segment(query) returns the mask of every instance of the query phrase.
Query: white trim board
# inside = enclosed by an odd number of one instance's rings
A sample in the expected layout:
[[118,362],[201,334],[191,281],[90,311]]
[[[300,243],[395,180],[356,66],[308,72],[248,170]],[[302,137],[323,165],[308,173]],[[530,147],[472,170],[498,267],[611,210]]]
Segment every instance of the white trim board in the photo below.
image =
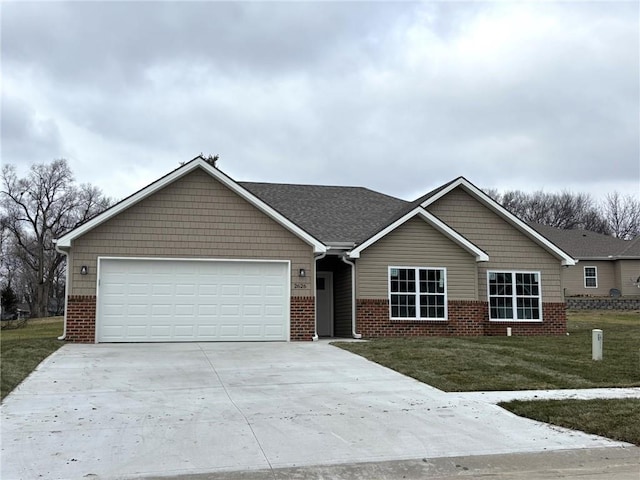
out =
[[430,225],[464,249],[475,256],[477,262],[482,262],[490,260],[488,254],[475,245],[422,207],[417,207],[412,210],[370,238],[348,253],[349,258],[359,258],[362,251],[364,250],[414,217],[419,216]]
[[470,182],[461,176],[446,187],[423,202],[421,206],[426,208],[459,186],[472,196],[533,240],[562,261],[562,265],[567,266],[572,266],[576,264],[576,260],[557,246],[506,209],[500,205]]
[[315,253],[324,253],[327,249],[324,244],[299,227],[213,166],[200,157],[196,158],[123,200],[95,217],[86,223],[67,233],[56,240],[56,247],[61,249],[70,248],[72,241],[81,236],[125,210],[196,169],[200,168],[288,230],[313,247]]

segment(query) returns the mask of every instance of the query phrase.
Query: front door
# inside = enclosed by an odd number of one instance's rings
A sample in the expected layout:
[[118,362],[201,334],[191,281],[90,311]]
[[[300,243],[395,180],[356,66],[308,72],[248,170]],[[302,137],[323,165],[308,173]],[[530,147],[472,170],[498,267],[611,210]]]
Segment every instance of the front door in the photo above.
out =
[[334,335],[333,316],[333,272],[318,272],[316,278],[316,306],[317,334],[321,337],[331,337]]

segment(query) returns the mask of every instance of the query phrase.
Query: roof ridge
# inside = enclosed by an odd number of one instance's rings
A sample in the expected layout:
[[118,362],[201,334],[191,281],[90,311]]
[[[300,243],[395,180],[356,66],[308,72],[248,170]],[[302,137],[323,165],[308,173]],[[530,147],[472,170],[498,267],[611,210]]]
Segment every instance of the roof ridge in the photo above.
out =
[[396,201],[400,201],[406,204],[410,202],[403,199],[387,193],[372,189],[368,187],[351,185],[337,185],[315,184],[291,183],[269,182],[238,181],[237,183],[244,186],[247,185],[252,185],[256,186],[261,185],[275,186],[292,187],[306,187],[317,188],[340,189],[345,189],[365,191]]
[[300,183],[267,182],[241,181],[237,182],[241,184],[263,185],[286,186],[316,187],[327,188],[343,188],[364,189],[372,191],[376,193],[381,193],[363,186],[347,185],[332,185],[322,184]]

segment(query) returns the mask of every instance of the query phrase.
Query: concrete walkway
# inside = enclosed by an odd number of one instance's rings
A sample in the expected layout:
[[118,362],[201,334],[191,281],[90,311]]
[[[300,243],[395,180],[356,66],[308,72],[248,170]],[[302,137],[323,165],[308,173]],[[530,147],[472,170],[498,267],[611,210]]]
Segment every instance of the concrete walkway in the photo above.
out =
[[581,400],[598,399],[613,399],[640,398],[640,387],[632,388],[603,388],[581,389],[545,390],[502,391],[472,392],[458,392],[450,395],[455,395],[461,399],[487,402],[493,404],[515,400],[558,400],[577,399]]
[[[350,465],[357,471],[387,467],[391,461],[402,471],[408,464],[442,458],[521,454],[592,449],[635,455],[637,449],[627,444],[518,417],[484,400],[445,393],[343,350],[321,343],[219,343],[102,345],[65,345],[39,366],[2,404],[0,479],[114,479],[159,477],[204,478],[240,478],[248,472],[292,473],[298,468],[310,475],[325,468],[335,473]],[[367,478],[331,476],[317,478]]]

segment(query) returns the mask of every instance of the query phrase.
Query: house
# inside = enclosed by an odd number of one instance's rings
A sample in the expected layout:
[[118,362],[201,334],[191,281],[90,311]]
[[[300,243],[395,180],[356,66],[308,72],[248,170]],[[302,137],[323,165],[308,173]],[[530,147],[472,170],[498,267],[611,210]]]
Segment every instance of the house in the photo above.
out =
[[561,284],[561,269],[575,263],[571,256],[489,198],[462,176],[410,203],[366,188],[236,182],[199,156],[57,239],[56,249],[68,256],[65,326],[65,339],[78,342],[122,342],[310,340],[320,337],[364,337],[430,335],[505,335],[509,327],[515,335],[563,334],[566,330],[565,304]]
[[576,259],[579,263],[563,270],[562,280],[565,295],[569,297],[578,296],[618,296],[627,297],[640,295],[640,235],[632,240],[624,240],[590,231],[577,229],[571,230],[563,230],[547,226],[536,224],[534,228]]

